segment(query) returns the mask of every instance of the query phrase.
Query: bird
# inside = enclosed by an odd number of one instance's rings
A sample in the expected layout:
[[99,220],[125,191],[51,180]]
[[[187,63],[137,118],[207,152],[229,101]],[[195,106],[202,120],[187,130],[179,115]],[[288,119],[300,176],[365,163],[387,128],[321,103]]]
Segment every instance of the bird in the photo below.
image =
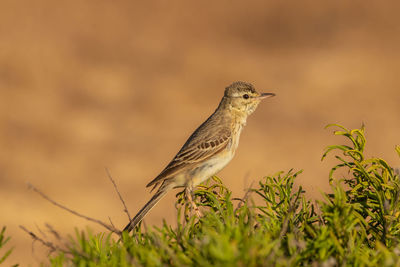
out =
[[224,94],[217,108],[206,121],[199,126],[188,139],[170,163],[162,170],[160,174],[147,184],[147,188],[153,186],[153,190],[158,187],[158,189],[151,198],[126,226],[123,231],[129,232],[135,228],[152,208],[158,203],[161,198],[174,188],[185,188],[185,193],[186,197],[194,209],[198,211],[197,207],[193,201],[191,195],[195,187],[217,173],[225,167],[232,159],[238,146],[241,132],[246,123],[247,117],[255,111],[261,100],[275,96],[275,93],[258,93],[253,85],[247,82],[237,81],[225,88]]

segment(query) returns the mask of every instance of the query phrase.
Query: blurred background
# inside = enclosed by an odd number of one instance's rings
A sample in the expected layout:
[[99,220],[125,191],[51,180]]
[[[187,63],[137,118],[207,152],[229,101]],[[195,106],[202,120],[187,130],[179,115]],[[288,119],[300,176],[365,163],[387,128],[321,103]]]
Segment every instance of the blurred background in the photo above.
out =
[[[251,183],[281,170],[305,169],[296,182],[304,187],[312,198],[319,198],[322,191],[328,190],[328,171],[335,160],[320,161],[325,146],[344,141],[323,128],[327,123],[340,123],[352,129],[366,124],[367,155],[382,157],[395,166],[400,164],[393,147],[400,142],[400,22],[398,18],[399,1],[372,2],[358,1],[183,1],[179,3],[168,1],[129,1],[83,0],[79,1],[23,0],[1,0],[0,8],[0,225],[6,225],[12,238],[8,246],[16,248],[7,264],[38,265],[46,251],[38,243],[32,248],[31,238],[17,227],[21,224],[35,231],[47,222],[63,234],[74,234],[74,227],[84,228],[88,226],[97,231],[102,229],[53,206],[28,189],[28,181],[58,201],[84,214],[106,221],[110,217],[116,226],[121,228],[128,222],[122,206],[104,170],[109,168],[133,216],[151,196],[145,185],[160,172],[180,148],[194,129],[212,113],[222,97],[224,88],[234,81],[240,80],[253,83],[259,91],[276,93],[277,97],[266,100],[249,119],[235,158],[219,175],[239,198]],[[174,191],[161,201],[146,218],[147,225],[159,224],[164,217],[174,224]]]

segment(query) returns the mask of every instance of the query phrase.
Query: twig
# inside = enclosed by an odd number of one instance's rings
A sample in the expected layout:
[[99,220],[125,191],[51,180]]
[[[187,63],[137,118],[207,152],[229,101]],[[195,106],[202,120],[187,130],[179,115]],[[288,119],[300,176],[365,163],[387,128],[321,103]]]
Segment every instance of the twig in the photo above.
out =
[[40,234],[45,238],[47,238],[46,234],[41,230],[39,226],[35,223],[35,225]]
[[66,254],[71,254],[71,252],[67,250],[61,248],[53,244],[52,242],[46,241],[39,237],[34,233],[26,229],[24,226],[20,225],[19,226],[20,228],[31,236],[35,243],[35,241],[37,241],[39,242],[50,249],[50,253],[51,253],[58,250]]
[[243,198],[238,200],[240,200],[240,201],[236,209],[236,210],[240,209],[243,204],[244,203],[245,203],[249,196],[253,191],[252,189],[254,182],[253,180],[250,185],[247,189]]
[[105,168],[105,169],[107,173],[108,177],[111,181],[114,186],[115,189],[124,207],[124,211],[127,215],[130,222],[132,220],[129,212],[125,202],[122,196],[119,191],[117,186],[110,173],[108,169],[109,168]]
[[50,224],[46,223],[45,225],[50,233],[58,240],[61,241],[61,237],[60,235]]
[[110,224],[114,227],[115,227],[109,215],[108,218],[110,222]]
[[280,239],[282,239],[287,232],[288,229],[289,217],[291,213],[290,210],[286,215],[283,222],[281,230],[279,236]]
[[39,190],[31,184],[28,184],[29,188],[33,190],[34,192],[38,193],[41,197],[45,199],[54,205],[71,213],[77,216],[96,223],[102,226],[110,231],[115,233],[119,235],[121,235],[122,232],[114,227],[103,222],[99,220],[86,216],[68,208],[62,205],[55,201]]
[[294,206],[298,199],[300,195],[301,194],[297,194],[295,199],[294,199],[292,203],[289,202],[288,212],[287,213],[285,217],[283,222],[281,231],[279,237],[281,240],[287,232],[289,224],[289,218],[291,214],[295,212],[297,208],[295,207]]

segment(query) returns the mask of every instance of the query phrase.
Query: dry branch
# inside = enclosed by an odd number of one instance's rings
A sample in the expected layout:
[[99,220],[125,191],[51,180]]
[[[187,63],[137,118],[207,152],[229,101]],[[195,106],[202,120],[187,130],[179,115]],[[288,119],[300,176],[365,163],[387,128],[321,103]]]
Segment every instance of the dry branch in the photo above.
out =
[[29,188],[40,195],[40,196],[54,205],[75,215],[76,216],[83,218],[87,220],[98,224],[102,226],[108,230],[119,235],[121,235],[122,232],[116,228],[111,225],[107,224],[100,220],[96,219],[86,216],[68,208],[65,206],[55,201],[39,190],[31,184],[28,184]]
[[250,195],[253,191],[252,189],[254,182],[253,180],[250,185],[246,190],[244,195],[243,198],[239,199],[241,198],[232,198],[235,200],[239,200],[238,206],[237,206],[236,210],[240,209],[242,207],[243,203],[245,203],[248,199]]
[[50,233],[58,240],[60,241],[62,240],[60,235],[50,224],[46,223],[45,225]]
[[106,171],[109,179],[110,179],[119,197],[124,207],[124,211],[127,215],[130,222],[132,220],[130,214],[128,210],[125,202],[122,196],[119,191],[117,186],[108,169],[106,167],[105,169]]
[[49,248],[51,253],[55,251],[60,251],[66,254],[71,254],[71,252],[53,244],[52,242],[46,241],[43,239],[39,237],[34,233],[26,229],[24,226],[20,225],[19,227],[24,231],[29,234],[32,238],[34,242],[37,241],[44,245],[44,246]]

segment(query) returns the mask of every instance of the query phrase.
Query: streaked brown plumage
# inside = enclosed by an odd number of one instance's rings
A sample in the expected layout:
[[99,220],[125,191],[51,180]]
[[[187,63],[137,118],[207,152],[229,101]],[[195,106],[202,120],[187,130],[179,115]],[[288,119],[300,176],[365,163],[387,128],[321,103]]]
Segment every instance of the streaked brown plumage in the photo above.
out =
[[129,232],[138,224],[152,207],[169,191],[174,188],[181,187],[185,187],[187,191],[187,196],[191,201],[190,194],[193,188],[202,182],[214,175],[224,167],[233,157],[239,142],[239,138],[243,127],[246,123],[247,116],[254,112],[261,100],[275,95],[271,93],[258,94],[251,84],[243,82],[235,82],[226,88],[224,95],[218,107],[212,115],[202,124],[196,129],[173,159],[162,172],[149,183],[147,187],[154,186],[153,189],[160,186],[154,195],[129,223],[124,230]]

